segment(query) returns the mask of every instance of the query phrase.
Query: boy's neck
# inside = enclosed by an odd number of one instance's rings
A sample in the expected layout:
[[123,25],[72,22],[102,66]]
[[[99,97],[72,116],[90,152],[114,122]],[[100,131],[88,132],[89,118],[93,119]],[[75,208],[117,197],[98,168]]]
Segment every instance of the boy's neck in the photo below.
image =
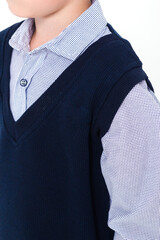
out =
[[72,1],[64,6],[61,10],[60,8],[57,12],[52,13],[49,15],[42,17],[35,18],[35,30],[32,36],[30,43],[30,51],[49,41],[57,36],[69,25],[83,13],[86,9],[90,7],[91,3],[91,0],[85,0],[81,1],[80,0],[76,1]]

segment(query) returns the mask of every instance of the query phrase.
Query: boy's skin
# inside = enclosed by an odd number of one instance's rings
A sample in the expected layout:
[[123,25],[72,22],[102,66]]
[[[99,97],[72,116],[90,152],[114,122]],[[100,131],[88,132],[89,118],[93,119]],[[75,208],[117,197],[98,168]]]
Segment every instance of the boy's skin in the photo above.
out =
[[49,41],[57,36],[70,24],[84,12],[91,4],[91,0],[7,0],[8,6],[11,12],[15,15],[19,17],[26,18],[35,18],[35,30],[32,36],[30,43],[30,51],[40,46]]

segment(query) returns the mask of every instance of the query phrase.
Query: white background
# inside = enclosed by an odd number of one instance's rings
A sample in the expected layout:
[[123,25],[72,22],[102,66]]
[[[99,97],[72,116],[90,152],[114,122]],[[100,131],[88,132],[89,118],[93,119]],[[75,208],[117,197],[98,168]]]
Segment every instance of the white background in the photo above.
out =
[[[126,0],[99,0],[106,19],[122,37],[130,41],[133,48],[142,62],[144,70],[148,76],[154,88],[156,97],[160,100],[160,0],[136,0],[132,1]],[[2,30],[17,22],[23,21],[23,19],[12,14],[8,8],[7,1],[5,0],[0,0],[0,30]]]

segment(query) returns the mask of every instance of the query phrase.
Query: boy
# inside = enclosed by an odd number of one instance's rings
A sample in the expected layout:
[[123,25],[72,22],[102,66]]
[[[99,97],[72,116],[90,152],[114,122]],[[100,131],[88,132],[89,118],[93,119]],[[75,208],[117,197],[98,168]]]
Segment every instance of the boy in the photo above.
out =
[[160,113],[159,102],[154,93],[153,87],[142,67],[142,63],[132,48],[129,42],[121,37],[105,19],[98,0],[90,0],[32,1],[7,0],[9,8],[15,15],[28,18],[24,21],[20,22],[0,32],[0,80],[1,84],[0,95],[0,203],[0,239],[7,240],[23,239],[28,240],[65,240],[111,240],[134,240],[159,239],[159,158],[159,119]]

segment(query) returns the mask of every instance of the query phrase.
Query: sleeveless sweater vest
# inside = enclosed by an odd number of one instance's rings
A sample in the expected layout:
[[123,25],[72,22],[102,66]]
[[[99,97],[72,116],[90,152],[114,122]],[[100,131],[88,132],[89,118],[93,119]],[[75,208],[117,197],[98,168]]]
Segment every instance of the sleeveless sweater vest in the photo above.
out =
[[63,72],[56,80],[26,111],[18,120],[14,121],[10,108],[9,97],[10,64],[12,49],[8,43],[11,36],[23,21],[15,24],[0,32],[0,240],[109,240],[113,239],[114,231],[108,227],[107,223],[110,204],[110,197],[100,167],[100,159],[102,152],[101,138],[108,131],[115,114],[125,97],[135,84],[145,79],[149,87],[154,91],[153,87],[142,67],[142,63],[134,51],[129,41],[123,38],[107,23],[112,33],[101,38],[94,43]]

